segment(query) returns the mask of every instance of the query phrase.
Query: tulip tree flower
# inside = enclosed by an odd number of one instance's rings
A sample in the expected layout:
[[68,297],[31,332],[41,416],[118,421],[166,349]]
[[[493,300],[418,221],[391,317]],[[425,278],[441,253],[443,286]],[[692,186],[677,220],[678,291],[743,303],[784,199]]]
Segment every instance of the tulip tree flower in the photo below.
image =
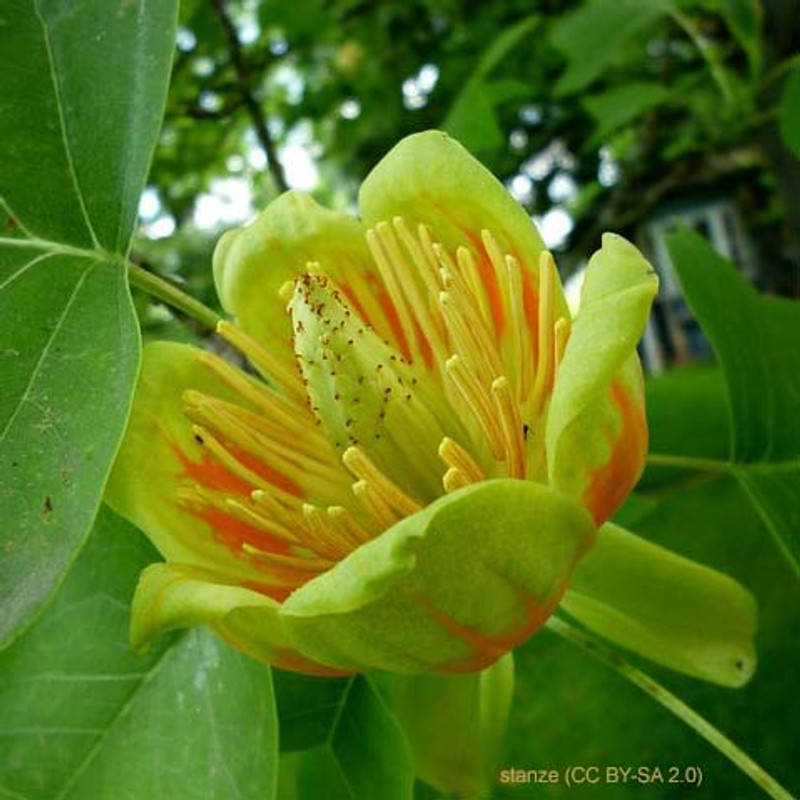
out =
[[732,580],[607,524],[639,479],[648,447],[643,385],[636,349],[658,284],[652,269],[633,245],[609,233],[588,264],[578,314],[571,319],[554,262],[529,218],[494,178],[458,144],[437,131],[403,139],[375,168],[360,189],[360,219],[324,209],[297,191],[281,195],[250,225],[222,236],[214,256],[214,278],[222,304],[235,321],[220,323],[217,333],[250,364],[247,370],[204,350],[168,342],[146,346],[132,418],[107,491],[109,504],[147,533],[166,559],[144,571],[133,602],[132,639],[139,646],[168,629],[205,623],[236,648],[278,667],[319,675],[340,675],[373,669],[420,677],[483,671],[542,627],[559,604],[589,629],[670,667],[729,686],[741,685],[752,672],[753,603],[748,593]]

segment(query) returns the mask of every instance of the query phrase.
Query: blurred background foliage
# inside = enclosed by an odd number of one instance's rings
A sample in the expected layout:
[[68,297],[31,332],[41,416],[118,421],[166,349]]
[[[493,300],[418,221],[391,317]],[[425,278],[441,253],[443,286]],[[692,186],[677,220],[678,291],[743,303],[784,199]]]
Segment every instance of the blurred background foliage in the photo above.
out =
[[[648,221],[676,205],[725,199],[743,222],[758,263],[757,278],[762,286],[788,296],[800,292],[800,204],[791,201],[800,195],[800,3],[796,0],[567,0],[507,0],[487,3],[465,0],[184,0],[165,124],[141,208],[143,222],[135,253],[145,264],[184,283],[207,304],[216,304],[208,266],[218,231],[247,220],[286,187],[310,190],[322,203],[355,211],[358,183],[401,136],[430,127],[443,128],[461,141],[500,178],[536,219],[549,245],[559,251],[562,273],[572,273],[599,243],[600,233],[612,229],[640,242]],[[166,326],[181,335],[164,309],[141,306],[148,329],[162,336]]]

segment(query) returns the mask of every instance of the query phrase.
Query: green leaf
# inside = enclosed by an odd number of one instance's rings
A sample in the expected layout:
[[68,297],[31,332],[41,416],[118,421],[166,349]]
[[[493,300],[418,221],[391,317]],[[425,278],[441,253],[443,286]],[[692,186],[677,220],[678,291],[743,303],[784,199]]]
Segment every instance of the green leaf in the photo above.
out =
[[720,362],[727,382],[732,426],[730,468],[794,569],[800,574],[800,467],[800,417],[797,404],[800,391],[800,305],[790,300],[759,295],[727,260],[720,256],[697,234],[686,231],[671,235],[668,246],[690,306],[710,340]]
[[18,626],[26,625],[55,585],[91,526],[110,466],[122,435],[139,357],[138,335],[124,272],[114,263],[23,248],[0,248],[0,473],[4,476],[0,499],[3,510],[2,546],[4,555],[0,569],[0,640],[9,640]]
[[502,86],[494,85],[487,80],[490,73],[539,23],[538,17],[530,16],[511,26],[499,34],[481,56],[474,70],[455,100],[442,124],[442,128],[472,152],[492,151],[502,147],[506,140],[497,116],[497,105],[512,96],[517,96],[520,86],[514,82],[503,82]]
[[786,147],[800,160],[800,67],[796,67],[790,74],[786,81],[782,94],[779,111],[779,130]]
[[30,622],[52,591],[89,530],[127,418],[139,357],[139,336],[123,263],[136,217],[138,203],[163,113],[175,32],[176,0],[90,0],[76,4],[67,0],[0,1],[0,50],[3,54],[3,79],[0,83],[0,210],[7,209],[10,238],[0,238],[0,459],[4,524],[0,539],[5,555],[0,576],[0,642],[6,642]]
[[[413,794],[414,770],[410,749],[400,726],[368,678],[359,675],[343,681],[322,681],[276,672],[276,690],[280,709],[282,738],[287,728],[296,745],[301,742],[310,748],[281,757],[281,798],[304,800],[320,797],[351,800],[411,800]],[[313,687],[309,698],[295,690],[303,682]]]
[[581,102],[596,121],[597,125],[593,141],[601,142],[612,133],[638,118],[645,112],[665,101],[669,96],[669,91],[659,84],[648,82],[631,82],[600,93],[584,97]]
[[731,31],[741,44],[748,57],[752,77],[757,77],[761,66],[761,38],[763,18],[763,11],[760,0],[721,0],[721,11]]
[[208,633],[199,631],[169,640],[143,658],[128,646],[128,605],[139,570],[156,556],[151,545],[129,525],[103,508],[90,540],[47,612],[30,632],[0,657],[0,771],[4,777],[0,796],[36,800],[149,800],[163,796],[175,800],[269,800],[275,796],[277,765],[277,722],[269,668],[235,652]]
[[622,46],[669,11],[672,4],[666,0],[595,0],[582,4],[558,21],[551,33],[553,44],[567,57],[568,67],[556,85],[556,92],[563,95],[575,92],[590,84],[601,75],[618,54]]
[[67,0],[1,1],[0,50],[3,54],[3,80],[0,86],[0,155],[0,196],[19,220],[38,237],[82,247],[99,247],[119,253],[126,251],[133,229],[138,203],[161,122],[174,41],[177,5],[173,0],[90,0],[78,3]]

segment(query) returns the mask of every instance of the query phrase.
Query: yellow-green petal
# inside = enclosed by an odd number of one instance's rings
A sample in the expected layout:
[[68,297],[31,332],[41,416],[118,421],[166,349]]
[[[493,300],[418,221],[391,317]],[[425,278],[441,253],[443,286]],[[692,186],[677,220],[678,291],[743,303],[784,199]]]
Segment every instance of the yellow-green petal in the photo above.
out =
[[751,594],[733,579],[631,534],[612,524],[606,524],[599,531],[595,545],[578,567],[562,602],[565,610],[595,632],[643,656],[676,670],[728,687],[739,687],[748,681],[754,672],[756,660],[753,642],[756,626],[756,604]]
[[556,379],[547,419],[545,436],[550,484],[556,488],[578,497],[590,508],[598,524],[606,520],[623,501],[641,473],[646,453],[647,438],[641,369],[636,352],[658,284],[654,271],[638,250],[623,238],[612,234],[604,234],[601,250],[594,254],[587,267],[580,306]]
[[133,598],[130,637],[134,647],[141,648],[158,636],[177,628],[207,625],[236,648],[259,660],[282,668],[314,674],[331,675],[340,673],[308,660],[293,649],[291,636],[279,615],[280,604],[261,593],[229,583],[229,578],[218,573],[183,564],[157,563],[150,566],[142,573]]
[[291,622],[293,639],[298,649],[311,659],[342,669],[379,669],[408,674],[435,672],[468,672],[483,669],[534,633],[545,621],[561,597],[576,562],[591,540],[595,528],[583,507],[544,486],[524,481],[496,480],[476,484],[446,496],[395,525],[378,538],[362,546],[334,568],[295,591],[284,603],[280,614]]
[[[461,245],[468,248],[474,256],[497,322],[498,333],[502,334],[504,323],[499,322],[500,289],[490,267],[490,257],[481,233],[487,229],[493,235],[501,252],[514,257],[522,265],[525,285],[535,294],[538,289],[538,262],[545,245],[530,217],[496,178],[462,146],[443,132],[433,130],[409,136],[400,141],[372,170],[362,185],[359,195],[359,206],[364,224],[368,227],[402,216],[412,229],[421,224],[428,226],[433,239],[452,252]],[[559,285],[556,290],[556,318],[568,313]]]
[[180,490],[199,484],[205,489],[224,493],[231,497],[246,497],[251,487],[214,460],[197,440],[192,423],[185,413],[184,391],[191,389],[246,407],[247,401],[223,381],[210,365],[219,359],[214,355],[187,345],[156,341],[145,346],[130,421],[106,489],[105,499],[114,510],[141,528],[166,559],[222,572],[254,584],[281,584],[244,557],[225,526],[241,528],[241,524],[219,512],[199,512],[180,498]]

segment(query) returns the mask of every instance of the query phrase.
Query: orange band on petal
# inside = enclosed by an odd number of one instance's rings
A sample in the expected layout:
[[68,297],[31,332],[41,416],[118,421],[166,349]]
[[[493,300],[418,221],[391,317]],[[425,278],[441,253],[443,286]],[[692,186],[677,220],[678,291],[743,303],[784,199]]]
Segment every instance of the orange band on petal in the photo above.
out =
[[611,399],[621,415],[621,430],[619,436],[613,446],[610,459],[603,467],[593,474],[584,495],[584,502],[598,526],[606,522],[621,505],[641,475],[648,447],[648,428],[643,404],[634,402],[629,393],[623,386],[616,382],[611,386]]
[[518,627],[506,633],[494,636],[482,633],[459,622],[449,615],[437,609],[429,598],[422,596],[414,596],[426,610],[450,635],[463,641],[469,646],[471,653],[469,657],[435,665],[436,670],[443,673],[468,673],[483,670],[539,630],[554,611],[566,589],[565,580],[556,595],[547,605],[543,606],[528,594],[520,591],[520,606],[525,612],[525,621]]
[[504,306],[497,275],[487,252],[479,235],[470,233],[468,237],[477,255],[476,263],[482,283],[484,287],[491,311],[497,337],[501,338],[504,332],[506,324]]
[[198,462],[191,459],[173,442],[170,446],[175,456],[180,462],[183,468],[183,475],[195,483],[210,490],[236,494],[249,495],[253,488],[245,481],[232,473],[207,453],[203,453],[202,459]]

